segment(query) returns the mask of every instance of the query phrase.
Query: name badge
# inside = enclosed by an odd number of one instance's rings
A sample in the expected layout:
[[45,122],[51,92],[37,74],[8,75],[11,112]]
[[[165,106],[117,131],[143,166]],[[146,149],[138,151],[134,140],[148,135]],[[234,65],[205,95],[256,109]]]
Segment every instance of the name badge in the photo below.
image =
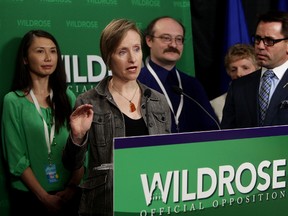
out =
[[55,164],[51,164],[47,166],[46,165],[45,171],[47,179],[49,183],[53,183],[58,182],[59,178],[59,176],[56,169],[56,165]]

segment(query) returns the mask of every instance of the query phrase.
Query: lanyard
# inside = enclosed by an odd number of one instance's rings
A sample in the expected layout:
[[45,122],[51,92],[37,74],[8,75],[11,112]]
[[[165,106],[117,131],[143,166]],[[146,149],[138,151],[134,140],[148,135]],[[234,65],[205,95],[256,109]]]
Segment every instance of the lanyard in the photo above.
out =
[[[158,84],[165,96],[171,110],[173,114],[175,121],[175,123],[178,129],[179,119],[179,117],[181,113],[183,106],[184,101],[183,96],[181,93],[180,99],[180,103],[178,107],[176,115],[175,114],[171,101],[161,81],[154,70],[152,68],[149,63],[149,59],[147,57],[146,60],[146,65],[149,71],[155,79],[156,80]],[[179,73],[176,68],[176,74],[178,79],[179,87],[180,88],[182,89],[182,85],[181,80]]]
[[[32,89],[30,90],[30,94],[34,103],[35,106],[42,119],[44,127],[45,138],[48,151],[48,156],[50,161],[51,147],[53,140],[55,132],[55,118],[53,115],[53,120],[50,134],[50,138],[49,135],[49,133],[48,126],[43,116],[43,114],[40,107],[36,97],[35,96]],[[50,99],[52,102],[53,92],[51,89],[50,95]]]

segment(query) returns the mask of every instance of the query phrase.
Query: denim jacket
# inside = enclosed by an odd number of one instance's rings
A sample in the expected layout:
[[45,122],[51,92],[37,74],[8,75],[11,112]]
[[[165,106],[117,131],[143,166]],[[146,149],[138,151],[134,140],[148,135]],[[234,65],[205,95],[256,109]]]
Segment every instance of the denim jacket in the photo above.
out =
[[[113,137],[125,137],[125,128],[124,117],[114,101],[108,89],[108,84],[111,77],[106,77],[94,88],[78,96],[76,103],[76,107],[80,105],[88,103],[93,105],[94,115],[92,124],[90,129],[86,136],[86,141],[80,146],[73,143],[70,136],[63,153],[63,162],[66,168],[71,169],[77,169],[83,165],[86,166],[86,177],[81,186],[83,190],[79,210],[79,215],[113,215]],[[138,82],[142,93],[141,102],[141,114],[147,126],[150,135],[170,133],[171,127],[171,116],[170,109],[165,97],[157,91],[151,89],[151,94],[148,100],[143,94],[148,87]]]

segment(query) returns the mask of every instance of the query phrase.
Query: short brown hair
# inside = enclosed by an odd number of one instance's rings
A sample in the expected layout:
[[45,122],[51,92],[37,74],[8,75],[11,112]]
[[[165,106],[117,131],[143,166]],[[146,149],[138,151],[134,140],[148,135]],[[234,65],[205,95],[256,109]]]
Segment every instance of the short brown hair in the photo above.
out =
[[112,54],[114,53],[121,42],[123,38],[127,33],[128,31],[132,30],[136,32],[140,35],[141,41],[142,43],[142,33],[133,21],[126,19],[113,19],[104,29],[101,34],[100,43],[100,49],[103,60],[108,67],[110,67],[111,59]]

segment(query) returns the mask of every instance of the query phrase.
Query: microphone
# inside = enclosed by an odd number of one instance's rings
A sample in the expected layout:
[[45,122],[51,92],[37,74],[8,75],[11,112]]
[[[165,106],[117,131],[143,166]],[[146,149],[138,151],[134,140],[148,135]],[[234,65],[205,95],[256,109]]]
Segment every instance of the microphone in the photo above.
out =
[[152,92],[151,93],[151,89],[147,88],[144,92],[144,97],[146,98],[145,102],[146,110],[146,119],[147,123],[148,135],[149,133],[149,125],[150,123],[149,118],[148,105],[148,101],[150,97]]
[[144,92],[144,95],[146,98],[147,101],[149,97],[150,99],[151,93],[151,89],[147,88]]
[[221,128],[219,124],[215,118],[199,103],[193,98],[191,97],[187,94],[182,91],[184,90],[179,87],[175,85],[173,86],[172,87],[175,93],[177,93],[179,95],[183,95],[194,102],[195,103],[206,113],[209,117],[210,118],[214,121],[218,128],[218,130],[221,130]]

